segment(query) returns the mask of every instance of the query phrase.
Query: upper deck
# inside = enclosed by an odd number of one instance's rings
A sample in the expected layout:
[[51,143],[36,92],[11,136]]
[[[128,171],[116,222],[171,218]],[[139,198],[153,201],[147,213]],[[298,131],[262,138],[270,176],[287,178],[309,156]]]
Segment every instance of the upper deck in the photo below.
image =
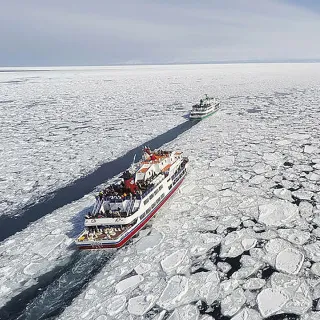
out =
[[212,108],[216,105],[218,104],[216,98],[212,98],[207,95],[205,95],[204,99],[200,99],[200,101],[199,103],[192,106],[192,112],[207,111],[207,110]]
[[143,212],[147,212],[151,210],[157,201],[161,200],[170,190],[172,182],[174,185],[181,172],[185,170],[187,159],[184,158],[172,164],[168,170],[168,174],[161,173],[152,180],[152,186],[143,193],[141,197],[131,196],[129,200],[125,199],[123,202],[120,198],[116,198],[111,204],[109,200],[98,200],[95,206],[98,213],[99,214],[86,216],[85,222],[85,226],[110,225],[124,225],[132,223],[135,219],[140,217]]

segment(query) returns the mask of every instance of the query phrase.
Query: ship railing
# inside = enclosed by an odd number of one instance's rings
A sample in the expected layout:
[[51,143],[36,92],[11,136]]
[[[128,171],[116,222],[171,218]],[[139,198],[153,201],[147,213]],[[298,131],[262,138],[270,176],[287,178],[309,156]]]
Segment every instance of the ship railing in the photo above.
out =
[[100,210],[103,202],[103,200],[97,200],[92,211],[94,215],[98,213],[99,213]]
[[127,208],[126,213],[127,211],[127,215],[129,215],[132,211],[134,206],[135,200],[131,200],[128,205]]
[[143,198],[153,191],[154,189],[155,188],[151,188],[149,189],[142,194],[142,198]]
[[143,198],[153,191],[154,191],[155,187],[159,184],[155,185],[154,185],[148,189],[142,194],[142,198]]
[[88,218],[84,218],[87,220],[91,220],[93,219],[99,221],[99,219],[110,218],[114,219],[119,218],[126,218],[128,215],[129,214],[125,211],[111,211],[109,214],[109,212],[104,214],[102,213],[97,214]]
[[181,164],[179,170],[172,176],[172,180],[173,180],[177,177],[181,175],[182,175],[183,170],[185,169],[185,164],[186,166],[187,161],[188,160],[184,159]]

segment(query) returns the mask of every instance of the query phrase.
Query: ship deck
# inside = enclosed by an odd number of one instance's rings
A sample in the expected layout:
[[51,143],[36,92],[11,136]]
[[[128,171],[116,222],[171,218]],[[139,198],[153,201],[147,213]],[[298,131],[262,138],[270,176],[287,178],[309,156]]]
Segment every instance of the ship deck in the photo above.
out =
[[77,240],[80,242],[91,241],[113,240],[117,239],[131,227],[131,225],[130,225],[123,228],[119,228],[121,227],[115,228],[105,228],[104,230],[100,229],[98,231],[94,231],[93,233],[84,232],[79,236]]

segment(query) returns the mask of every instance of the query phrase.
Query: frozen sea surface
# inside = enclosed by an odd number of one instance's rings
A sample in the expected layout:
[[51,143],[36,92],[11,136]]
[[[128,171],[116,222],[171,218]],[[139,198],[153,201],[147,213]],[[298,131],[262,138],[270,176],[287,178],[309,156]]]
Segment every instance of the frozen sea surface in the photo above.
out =
[[[148,77],[149,81],[136,87],[141,92],[148,92],[150,83],[159,83],[152,88],[161,96],[165,87],[171,100],[179,99],[183,109],[171,113],[170,126],[180,122],[192,102],[205,92],[219,96],[223,101],[223,108],[218,113],[195,126],[167,146],[184,151],[190,157],[190,172],[181,188],[160,211],[147,230],[127,246],[117,252],[64,311],[59,319],[234,319],[261,319],[290,313],[293,320],[300,316],[303,320],[319,318],[320,278],[320,247],[318,227],[320,223],[320,159],[319,130],[320,66],[316,64],[280,65],[174,66],[115,68],[124,77]],[[73,254],[70,244],[81,223],[81,211],[91,205],[91,196],[89,195],[44,217],[2,243],[1,248],[1,305],[37,282],[38,276],[48,272],[60,264],[68,264]],[[24,316],[30,319],[50,312],[45,306],[50,304],[53,310],[65,307],[60,295],[66,287],[53,284],[45,292],[32,302],[25,311]],[[52,161],[57,170],[56,177],[66,178],[60,163]],[[82,273],[90,272],[90,262],[84,259]],[[79,154],[80,163],[85,164],[89,160]],[[96,138],[93,133],[84,149]],[[118,137],[109,138],[109,143],[117,143]],[[68,152],[68,147],[60,145],[61,151]],[[128,128],[134,124],[127,121]]]
[[[138,145],[184,121],[182,116],[186,114],[192,104],[205,92],[223,99],[234,99],[238,96],[246,96],[250,99],[276,91],[299,86],[305,88],[317,82],[317,65],[279,65],[209,65],[116,67],[94,68],[59,68],[49,71],[37,71],[0,73],[0,112],[1,116],[0,137],[0,160],[2,170],[0,180],[0,214],[19,213],[18,209],[63,186],[93,170],[102,163],[114,159],[133,147]],[[257,111],[250,105],[248,109]],[[278,92],[280,98],[283,92]]]
[[183,117],[196,96],[185,96],[181,77],[176,77],[172,70],[152,68],[113,68],[92,69],[18,72],[0,73],[0,112],[1,116],[0,137],[0,164],[2,162],[0,184],[0,214],[17,213],[17,209],[38,200],[43,196],[92,171],[101,164],[116,158],[132,148],[185,121]]
[[[319,275],[320,249],[318,228],[320,221],[320,171],[319,110],[320,90],[319,85],[311,82],[307,88],[302,80],[290,88],[275,79],[274,85],[278,87],[273,93],[267,90],[262,94],[251,94],[230,98],[219,113],[200,123],[171,143],[167,147],[183,150],[190,158],[190,172],[181,188],[163,208],[153,221],[151,233],[141,237],[138,241],[122,249],[118,253],[95,278],[81,295],[65,310],[60,319],[247,319],[319,319],[320,315],[318,305],[320,280]],[[260,112],[248,112],[257,108]]]
[[97,185],[103,184],[103,183],[124,171],[131,165],[134,158],[137,162],[141,157],[141,151],[143,146],[147,145],[152,149],[158,148],[174,139],[185,131],[198,123],[195,121],[186,121],[178,125],[159,135],[128,151],[123,155],[116,159],[103,164],[90,173],[57,190],[48,194],[39,201],[27,206],[21,210],[19,215],[0,215],[0,241],[4,240],[27,227],[30,224],[50,213],[64,206],[80,199],[85,195],[97,189]]

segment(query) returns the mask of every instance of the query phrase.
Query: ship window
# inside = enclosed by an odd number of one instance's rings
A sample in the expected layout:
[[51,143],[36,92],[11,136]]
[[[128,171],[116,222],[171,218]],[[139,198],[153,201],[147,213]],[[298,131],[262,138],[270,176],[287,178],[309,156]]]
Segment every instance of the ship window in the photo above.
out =
[[168,188],[170,191],[172,187],[172,184],[170,184]]
[[160,202],[160,198],[159,197],[156,201],[156,203],[159,203]]
[[149,214],[151,210],[151,208],[149,208],[146,212],[146,214]]
[[145,205],[149,202],[149,198],[148,197],[145,201],[144,199],[144,205]]
[[152,210],[156,205],[156,203],[153,203],[152,208],[151,206]]
[[160,185],[159,190],[160,191],[163,187],[163,185]]
[[153,192],[149,197],[150,201],[154,196]]
[[160,197],[162,200],[164,198],[164,194],[163,193]]
[[159,189],[156,189],[154,193],[155,194],[157,194],[159,191]]

